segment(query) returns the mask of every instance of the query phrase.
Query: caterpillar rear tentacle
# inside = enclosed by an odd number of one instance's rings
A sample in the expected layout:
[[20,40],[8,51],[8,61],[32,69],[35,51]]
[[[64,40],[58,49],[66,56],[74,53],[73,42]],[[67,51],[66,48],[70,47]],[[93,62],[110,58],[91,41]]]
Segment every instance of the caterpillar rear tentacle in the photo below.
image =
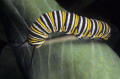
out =
[[46,13],[45,13],[35,20],[31,26],[30,27],[28,38],[28,40],[29,44],[30,44],[36,47],[37,48],[39,48],[43,43],[44,45],[44,43],[48,37],[48,34],[55,32],[65,32],[63,33],[73,35],[80,39],[82,38],[99,39],[107,40],[110,36],[110,32],[111,32],[110,26],[106,23],[102,21],[94,19],[88,19],[90,18],[80,16],[74,13],[72,13],[64,11],[59,10],[57,11],[53,11]]

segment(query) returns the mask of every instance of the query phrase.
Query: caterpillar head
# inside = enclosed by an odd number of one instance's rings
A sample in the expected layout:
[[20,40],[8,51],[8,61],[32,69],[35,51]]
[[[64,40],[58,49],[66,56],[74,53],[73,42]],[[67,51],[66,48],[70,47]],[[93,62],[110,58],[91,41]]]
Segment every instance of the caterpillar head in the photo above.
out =
[[110,26],[106,23],[106,30],[102,37],[104,40],[108,40],[108,39],[111,35],[111,30]]

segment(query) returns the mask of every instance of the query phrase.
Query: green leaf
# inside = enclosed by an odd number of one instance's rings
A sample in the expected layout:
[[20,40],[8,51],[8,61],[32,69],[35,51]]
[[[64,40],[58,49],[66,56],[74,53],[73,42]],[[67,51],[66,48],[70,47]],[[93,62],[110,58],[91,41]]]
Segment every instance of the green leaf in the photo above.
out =
[[48,79],[46,78],[53,79],[119,79],[120,77],[120,69],[119,71],[120,65],[120,60],[118,56],[115,53],[109,46],[101,42],[91,41],[84,41],[80,40],[82,41],[66,41],[58,43],[54,43],[49,45],[42,46],[40,49],[36,49],[36,52],[33,61],[33,67],[34,79]]
[[15,12],[15,10],[19,12],[18,15],[20,15],[27,20],[27,22],[31,23],[30,24],[38,17],[44,13],[51,11],[58,10],[63,10],[65,9],[61,8],[55,0],[16,0],[18,1],[14,0],[12,2],[10,1],[11,2],[7,4],[14,6],[10,8],[13,8],[11,9],[16,8],[14,10]]

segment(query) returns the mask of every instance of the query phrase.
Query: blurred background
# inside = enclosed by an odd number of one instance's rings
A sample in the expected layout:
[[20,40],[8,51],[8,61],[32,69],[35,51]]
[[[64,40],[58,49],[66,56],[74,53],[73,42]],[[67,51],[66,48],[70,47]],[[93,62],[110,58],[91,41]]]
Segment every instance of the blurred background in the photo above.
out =
[[[112,30],[112,36],[109,41],[108,40],[107,44],[116,52],[116,54],[120,56],[120,43],[119,45],[120,37],[120,24],[119,20],[120,16],[119,10],[120,5],[118,1],[116,0],[56,0],[62,7],[71,12],[77,13],[78,14],[82,16],[86,16],[90,18],[94,18],[106,21],[106,22],[110,23]],[[2,39],[1,41],[2,37],[0,40],[0,54],[1,52],[0,59],[0,79],[23,79],[23,76],[19,69],[15,59],[15,57],[12,52],[8,52],[6,51],[12,51],[11,48],[10,48],[6,46],[6,41],[5,43]],[[4,8],[4,3],[3,5],[0,1],[0,20],[2,20],[1,16],[4,16],[1,13],[1,12]],[[3,51],[1,50],[5,48],[8,48],[8,50],[5,50]],[[3,35],[2,29],[0,29],[0,30]],[[113,42],[109,42],[110,41],[111,41]],[[3,53],[6,52],[7,52],[7,53]],[[1,25],[1,21],[0,23]]]

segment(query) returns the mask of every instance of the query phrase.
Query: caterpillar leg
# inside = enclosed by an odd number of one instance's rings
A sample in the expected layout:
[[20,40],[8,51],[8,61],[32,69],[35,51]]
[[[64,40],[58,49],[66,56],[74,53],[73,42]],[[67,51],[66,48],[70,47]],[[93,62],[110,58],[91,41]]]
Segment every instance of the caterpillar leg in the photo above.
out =
[[40,48],[42,45],[43,44],[35,46],[36,48]]
[[27,40],[29,41],[29,45],[30,43],[33,47],[34,45],[36,49],[37,48],[41,47],[41,46],[45,41],[46,40],[41,38],[39,39],[31,39]]

